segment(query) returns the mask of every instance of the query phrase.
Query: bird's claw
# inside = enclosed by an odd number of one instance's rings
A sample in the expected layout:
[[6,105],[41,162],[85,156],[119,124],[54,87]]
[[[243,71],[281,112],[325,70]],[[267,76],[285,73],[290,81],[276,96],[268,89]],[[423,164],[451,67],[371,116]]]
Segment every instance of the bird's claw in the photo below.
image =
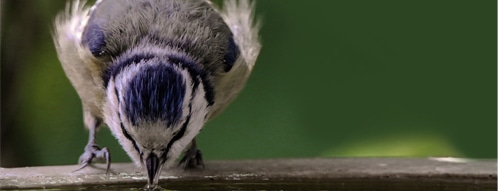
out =
[[109,150],[106,147],[102,148],[95,144],[94,144],[86,146],[85,148],[85,152],[81,155],[79,159],[79,163],[82,165],[77,169],[74,171],[78,171],[86,167],[92,163],[93,159],[105,159],[106,163],[106,174],[110,173],[109,172],[111,162],[110,161],[111,159]]
[[186,165],[184,167],[184,169],[195,169],[199,168],[204,169],[205,167],[203,160],[201,151],[195,147],[191,148],[189,148],[185,153],[181,160],[179,162],[178,166],[182,165]]

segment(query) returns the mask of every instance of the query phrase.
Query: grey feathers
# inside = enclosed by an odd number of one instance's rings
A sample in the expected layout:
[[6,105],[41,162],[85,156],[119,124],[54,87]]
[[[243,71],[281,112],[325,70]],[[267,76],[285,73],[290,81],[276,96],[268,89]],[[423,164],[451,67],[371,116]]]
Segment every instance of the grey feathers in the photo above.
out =
[[94,7],[84,7],[84,2],[74,0],[63,14],[58,15],[55,23],[54,40],[59,58],[67,76],[76,90],[82,101],[86,126],[92,131],[96,129],[97,121],[104,120],[129,156],[140,166],[144,164],[144,156],[160,156],[160,164],[171,165],[194,139],[207,121],[217,115],[232,102],[244,86],[252,70],[261,47],[258,34],[259,25],[253,22],[253,5],[247,0],[226,0],[223,9],[218,9],[206,0],[98,0]]
[[205,67],[205,69],[211,72],[217,72],[224,71],[217,65],[224,62],[224,58],[228,51],[235,52],[229,49],[229,45],[232,34],[228,27],[222,19],[207,2],[203,1],[183,0],[106,0],[99,3],[97,7],[91,12],[89,21],[83,34],[82,40],[96,56],[106,59],[118,56],[126,51],[130,49],[141,47],[144,45],[151,46],[166,47],[179,50],[186,53]]

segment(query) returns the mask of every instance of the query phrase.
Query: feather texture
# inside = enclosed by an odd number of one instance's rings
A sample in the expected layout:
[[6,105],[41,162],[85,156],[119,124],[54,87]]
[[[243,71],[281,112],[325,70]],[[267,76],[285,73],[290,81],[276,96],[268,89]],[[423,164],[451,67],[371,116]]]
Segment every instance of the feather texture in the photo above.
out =
[[90,50],[83,47],[81,43],[81,38],[85,27],[88,21],[90,12],[90,8],[85,6],[85,1],[76,0],[72,4],[68,3],[65,12],[58,15],[55,22],[53,38],[60,62],[68,78],[74,87],[82,102],[85,118],[85,123],[87,127],[92,127],[95,120],[101,120],[103,116],[101,110],[102,101],[105,95],[104,88],[99,84],[102,84],[101,74],[104,64],[94,58]]
[[[206,122],[221,113],[235,98],[244,86],[254,66],[261,47],[258,34],[260,23],[254,21],[254,4],[247,0],[226,0],[223,9],[218,9],[206,0],[100,0],[91,8],[84,5],[85,1],[76,0],[68,5],[65,12],[57,16],[53,36],[59,59],[66,74],[82,101],[85,123],[91,132],[88,147],[95,146],[94,131],[104,120],[124,149],[137,165],[146,167],[150,179],[154,179],[154,171],[166,164],[170,166],[193,141]],[[152,161],[149,156],[159,157],[160,166],[154,158],[154,165],[143,165],[148,161]]]
[[254,21],[254,2],[247,0],[226,0],[224,3],[223,9],[218,10],[224,21],[228,26],[233,34],[234,41],[240,51],[240,56],[237,58],[230,71],[223,73],[217,73],[214,75],[215,91],[217,93],[213,107],[208,115],[210,120],[218,115],[233,101],[243,88],[255,64],[261,48],[260,40],[258,34],[260,26],[260,21]]

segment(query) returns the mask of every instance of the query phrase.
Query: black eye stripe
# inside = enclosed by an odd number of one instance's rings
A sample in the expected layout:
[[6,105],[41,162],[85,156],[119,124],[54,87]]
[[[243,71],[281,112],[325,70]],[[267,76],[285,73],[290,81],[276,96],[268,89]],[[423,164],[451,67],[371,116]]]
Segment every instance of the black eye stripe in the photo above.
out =
[[[162,162],[165,162],[168,156],[167,156],[173,144],[184,136],[187,128],[190,121],[192,109],[192,102],[194,97],[190,97],[189,110],[188,114],[185,121],[182,125],[179,131],[175,132],[172,138],[168,143],[163,151],[161,156]],[[209,81],[205,81],[200,75],[196,75],[197,79],[193,81],[198,83],[194,84],[193,91],[197,91],[197,85],[202,84],[204,85],[204,89],[206,94],[204,98],[205,98],[208,103],[209,107],[213,102],[212,94],[208,93],[213,90],[210,85]],[[134,148],[140,156],[141,161],[143,161],[143,157],[137,143],[127,131],[124,126],[122,115],[118,108],[118,115],[120,122],[122,134],[132,143]],[[119,93],[116,86],[114,88],[115,94],[117,97],[118,104],[120,107],[122,101]],[[110,80],[115,82],[112,75]],[[185,68],[189,69],[188,67]],[[194,76],[191,77],[195,78]]]
[[[121,116],[121,114],[118,109],[118,117],[120,122],[120,126],[123,134],[130,142],[132,142],[134,148],[140,156],[141,161],[143,161],[143,157],[138,146],[136,142],[127,131],[124,127],[123,122]],[[120,104],[119,91],[118,93],[116,86],[114,89],[116,97],[117,97],[118,103],[118,107]]]
[[123,123],[121,121],[121,129],[125,137],[130,141],[131,141],[135,149],[140,156],[141,160],[143,160],[143,157],[140,151],[136,142],[129,134],[124,127]]
[[190,120],[191,114],[191,102],[189,105],[189,115],[188,115],[186,120],[183,124],[181,130],[176,133],[167,145],[167,146],[165,149],[165,150],[161,156],[162,161],[166,161],[167,157],[167,155],[169,152],[171,148],[172,144],[181,138],[184,134],[187,128],[188,124]]

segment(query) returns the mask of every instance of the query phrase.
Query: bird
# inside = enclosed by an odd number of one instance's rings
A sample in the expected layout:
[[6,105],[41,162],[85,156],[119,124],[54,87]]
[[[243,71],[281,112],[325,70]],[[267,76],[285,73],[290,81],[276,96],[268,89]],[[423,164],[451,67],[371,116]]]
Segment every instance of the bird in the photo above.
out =
[[105,160],[107,165],[106,172],[110,170],[111,158],[109,149],[99,146],[96,142],[96,133],[105,123],[124,150],[136,165],[141,168],[147,176],[147,186],[157,186],[162,168],[182,165],[186,168],[204,168],[202,154],[197,145],[195,138],[207,122],[220,114],[237,96],[245,85],[253,69],[261,48],[259,33],[261,21],[255,18],[255,1],[247,0],[225,0],[221,7],[207,0],[98,0],[92,7],[84,0],[72,0],[67,3],[66,9],[55,17],[52,34],[58,58],[65,73],[81,100],[84,126],[89,130],[89,139],[79,160],[81,170],[96,160]]

